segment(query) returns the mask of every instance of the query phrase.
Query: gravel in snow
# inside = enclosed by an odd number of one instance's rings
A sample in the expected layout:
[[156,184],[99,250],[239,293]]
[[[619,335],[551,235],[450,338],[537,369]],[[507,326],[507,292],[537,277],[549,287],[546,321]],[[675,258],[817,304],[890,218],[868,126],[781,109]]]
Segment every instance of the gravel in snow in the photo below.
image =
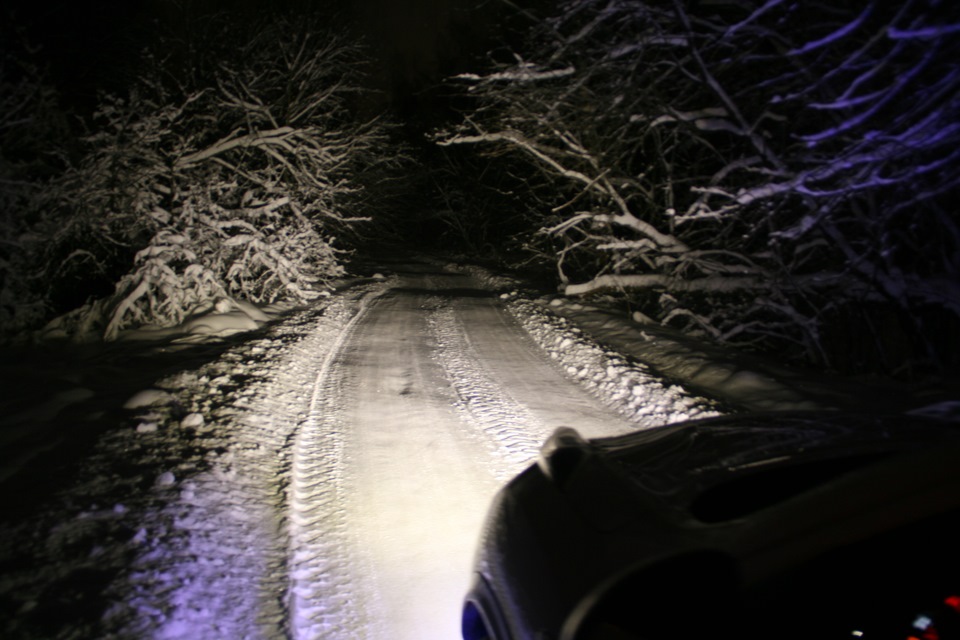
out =
[[649,428],[691,419],[720,415],[720,407],[717,402],[692,394],[678,384],[667,383],[645,366],[598,344],[567,320],[550,314],[540,306],[529,300],[517,298],[510,302],[509,307],[512,313],[542,349],[572,378],[578,381],[604,402],[643,428]]

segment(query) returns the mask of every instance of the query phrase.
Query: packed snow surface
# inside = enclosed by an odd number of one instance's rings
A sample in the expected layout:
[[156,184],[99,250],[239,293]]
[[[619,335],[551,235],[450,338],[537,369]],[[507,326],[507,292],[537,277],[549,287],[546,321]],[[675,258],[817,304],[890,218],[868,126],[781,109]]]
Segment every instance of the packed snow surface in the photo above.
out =
[[[519,296],[496,278],[425,263],[401,263],[307,308],[289,312],[206,362],[158,380],[118,401],[119,426],[102,433],[72,484],[22,517],[0,520],[0,636],[7,638],[282,638],[447,639],[459,637],[459,613],[485,511],[498,487],[533,461],[543,440],[558,426],[573,426],[587,437],[608,436],[719,413],[728,405],[696,394],[679,380],[595,341],[555,305]],[[29,425],[90,398],[92,391],[73,384],[42,405],[6,418],[0,437],[27,450]]]

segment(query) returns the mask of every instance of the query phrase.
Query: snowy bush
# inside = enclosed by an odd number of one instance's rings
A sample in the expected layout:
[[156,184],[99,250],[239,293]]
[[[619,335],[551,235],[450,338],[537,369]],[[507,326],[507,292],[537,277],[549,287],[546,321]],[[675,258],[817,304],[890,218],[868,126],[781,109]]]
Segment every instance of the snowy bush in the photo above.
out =
[[[437,134],[440,145],[478,145],[493,155],[512,152],[529,160],[528,181],[538,196],[541,253],[553,256],[568,295],[608,291],[643,292],[659,320],[737,344],[781,349],[787,344],[808,360],[830,363],[825,331],[838,324],[866,324],[877,305],[899,309],[908,335],[921,336],[933,316],[941,326],[956,326],[960,315],[960,236],[954,203],[960,176],[960,43],[957,11],[932,0],[901,3],[860,2],[841,6],[813,3],[715,1],[691,4],[675,0],[581,0],[566,3],[529,41],[528,47],[486,74],[465,74],[456,79],[479,105],[459,127]],[[913,358],[947,361],[951,355],[917,339]]]
[[105,96],[94,118],[93,132],[85,138],[85,153],[55,185],[61,225],[45,251],[62,278],[71,278],[71,269],[97,270],[115,284],[114,291],[56,323],[78,337],[99,335],[112,340],[124,328],[148,324],[166,326],[177,324],[201,306],[219,298],[235,298],[263,304],[286,298],[305,302],[319,295],[325,285],[342,273],[335,235],[358,220],[342,212],[345,201],[359,199],[356,174],[393,162],[378,146],[385,143],[385,127],[377,122],[359,122],[350,111],[360,50],[315,25],[275,17],[268,25],[244,26],[219,18],[207,24],[208,33],[189,42],[167,41],[168,58],[146,57],[143,70],[126,96]]

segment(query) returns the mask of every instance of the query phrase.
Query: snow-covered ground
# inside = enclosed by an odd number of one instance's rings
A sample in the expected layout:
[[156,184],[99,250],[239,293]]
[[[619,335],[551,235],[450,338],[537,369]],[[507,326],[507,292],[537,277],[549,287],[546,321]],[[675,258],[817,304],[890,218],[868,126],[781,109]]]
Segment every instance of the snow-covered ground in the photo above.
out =
[[[693,367],[694,348],[653,330],[632,331],[581,305],[519,295],[514,283],[474,269],[420,262],[392,264],[382,275],[355,284],[312,307],[259,318],[249,309],[220,309],[221,315],[250,318],[261,328],[198,362],[185,357],[182,368],[124,396],[114,411],[96,417],[116,425],[101,429],[79,467],[40,500],[23,499],[0,520],[0,638],[282,638],[447,639],[459,637],[459,610],[484,512],[499,485],[533,461],[541,442],[558,426],[574,426],[588,437],[611,435],[741,408],[762,400],[762,408],[820,406],[823,401],[771,373],[748,369],[705,356]],[[57,445],[65,408],[91,401],[92,389],[66,383],[41,405],[20,408],[0,429],[8,480],[14,482],[44,458],[44,447]],[[200,331],[167,334],[160,349],[172,354]],[[197,323],[209,334],[232,331],[212,320]]]

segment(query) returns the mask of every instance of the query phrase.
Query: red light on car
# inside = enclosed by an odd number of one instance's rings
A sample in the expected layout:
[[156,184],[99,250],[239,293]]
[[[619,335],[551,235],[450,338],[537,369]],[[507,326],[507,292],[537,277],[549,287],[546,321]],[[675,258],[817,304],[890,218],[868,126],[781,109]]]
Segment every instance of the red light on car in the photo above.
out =
[[952,595],[945,598],[944,603],[949,607],[960,614],[960,595]]

